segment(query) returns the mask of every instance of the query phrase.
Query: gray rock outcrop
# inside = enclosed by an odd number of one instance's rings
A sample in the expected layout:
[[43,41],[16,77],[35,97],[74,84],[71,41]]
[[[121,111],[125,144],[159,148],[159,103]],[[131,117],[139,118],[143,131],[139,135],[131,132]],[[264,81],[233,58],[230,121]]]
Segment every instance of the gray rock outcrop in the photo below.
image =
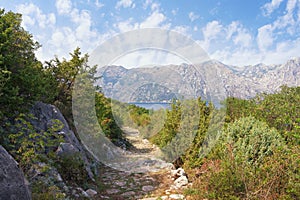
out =
[[59,156],[67,154],[71,156],[75,153],[79,153],[85,165],[85,168],[90,178],[93,180],[94,176],[91,169],[92,165],[88,158],[88,157],[93,158],[79,141],[72,130],[70,128],[66,120],[62,114],[59,109],[52,105],[40,102],[36,102],[34,106],[33,106],[31,110],[31,114],[35,117],[29,121],[34,127],[38,131],[47,131],[53,124],[53,120],[59,120],[63,124],[63,128],[55,133],[63,135],[64,141],[58,148],[57,153]]
[[18,168],[18,164],[17,163],[7,151],[1,146],[0,147],[0,200],[29,200],[31,199],[31,195],[27,185],[26,184],[25,178],[23,172]]

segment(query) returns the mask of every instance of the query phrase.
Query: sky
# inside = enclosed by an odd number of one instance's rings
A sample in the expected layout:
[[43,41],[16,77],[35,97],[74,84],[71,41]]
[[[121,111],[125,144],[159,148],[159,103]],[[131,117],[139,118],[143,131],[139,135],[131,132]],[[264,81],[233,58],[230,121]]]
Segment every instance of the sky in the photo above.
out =
[[[117,35],[128,31],[146,28],[159,28],[176,31],[190,38],[203,48],[210,58],[217,60],[229,65],[242,66],[252,65],[260,63],[271,64],[277,64],[284,63],[291,58],[300,57],[300,0],[172,0],[92,0],[4,0],[0,0],[0,7],[7,11],[11,10],[22,14],[22,26],[33,35],[34,39],[43,46],[35,53],[40,61],[48,61],[55,56],[69,58],[69,53],[73,51],[76,47],[80,47],[82,52],[91,54],[102,43]],[[157,62],[152,59],[150,52],[139,52],[139,56],[149,55],[143,62],[133,62],[136,56],[128,54],[127,59],[119,59],[116,63],[131,67],[135,65],[146,65]],[[183,60],[169,56],[173,62],[180,62]]]

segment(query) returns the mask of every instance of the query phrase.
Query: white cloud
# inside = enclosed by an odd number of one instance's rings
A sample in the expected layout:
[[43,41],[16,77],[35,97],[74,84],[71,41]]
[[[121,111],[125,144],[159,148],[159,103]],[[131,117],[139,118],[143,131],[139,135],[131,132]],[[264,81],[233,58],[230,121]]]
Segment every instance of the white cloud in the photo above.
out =
[[96,0],[95,3],[95,5],[98,9],[103,7],[105,5],[102,3],[98,1],[100,0]]
[[248,33],[244,31],[239,31],[237,35],[234,39],[235,40],[233,40],[236,45],[240,45],[245,48],[245,47],[249,47],[251,44],[252,40],[252,36]]
[[273,37],[273,32],[272,27],[269,23],[268,25],[263,26],[258,29],[257,42],[258,46],[260,51],[266,51],[268,47],[272,45],[274,40]]
[[250,33],[237,21],[233,21],[230,25],[226,27],[226,38],[227,40],[231,40],[233,41],[235,45],[240,45],[243,47],[248,47],[250,46],[252,41],[252,37]]
[[188,35],[188,33],[189,27],[187,26],[174,26],[176,27],[172,28],[172,30],[180,33],[184,35]]
[[199,18],[199,15],[195,14],[194,12],[190,12],[188,16],[189,16],[189,18],[192,22]]
[[204,48],[207,52],[210,49],[212,40],[217,39],[220,35],[223,30],[223,26],[217,21],[210,21],[212,22],[208,22],[204,28],[202,28],[202,32],[204,39],[198,43]]
[[298,15],[297,19],[298,17],[297,21],[300,22],[300,1],[298,1],[298,7],[297,5],[298,10],[297,17]]
[[72,8],[72,4],[71,0],[56,0],[56,3],[55,3],[58,14],[64,15],[65,14],[69,14],[71,12]]
[[116,29],[117,27],[119,31],[122,32],[126,32],[132,30],[137,29],[139,25],[137,23],[133,23],[133,18],[129,18],[129,19],[115,24],[113,25]]
[[174,9],[171,11],[173,15],[177,15],[179,9],[177,8],[178,9]]
[[[34,38],[43,45],[36,53],[38,59],[43,61],[52,59],[54,55],[58,55],[61,57],[69,57],[69,52],[73,51],[76,47],[80,47],[83,52],[88,52],[95,48],[102,36],[98,34],[96,30],[92,26],[92,21],[91,14],[85,10],[79,10],[72,5],[71,1],[57,0],[55,4],[57,12],[61,16],[57,16],[53,13],[44,13],[39,7],[32,3],[22,4],[16,5],[16,11],[22,14],[23,22],[22,20],[22,25],[33,33]],[[65,25],[61,26],[56,25],[56,21],[62,19],[65,21]]]
[[148,50],[142,49],[143,50],[134,51],[124,55],[120,57],[112,63],[110,64],[115,65],[120,65],[124,66],[128,68],[145,67],[149,67],[162,65],[179,64],[188,62],[177,55],[176,55],[170,52],[160,50],[156,50],[152,49]]
[[298,0],[288,0],[286,8],[286,11],[289,13],[293,12],[296,6]]
[[152,0],[146,0],[143,4],[143,9],[148,9],[146,8],[152,4]]
[[135,3],[134,5],[133,0],[122,0],[118,1],[115,7],[116,9],[120,9],[121,7],[126,8],[134,8],[135,7]]
[[33,26],[35,23],[35,19],[34,18],[24,14],[22,16],[22,26],[26,29],[28,29],[28,26]]
[[235,32],[237,32],[239,24],[239,22],[235,21],[233,21],[227,28],[226,32],[227,32],[226,38],[227,40],[230,39],[231,39],[231,38]]
[[154,12],[144,21],[140,24],[140,28],[148,28],[159,27],[166,19],[165,15],[157,11]]
[[158,11],[160,8],[160,4],[156,3],[153,3],[151,6],[151,10],[154,11]]
[[153,0],[146,0],[143,4],[143,9],[148,9],[146,8],[150,7],[152,11],[158,11],[160,8],[160,4],[156,2],[153,2]]
[[210,40],[216,38],[217,36],[221,31],[223,27],[222,26],[218,21],[210,21],[212,22],[208,22],[206,26],[202,29],[205,41],[206,40]]
[[22,13],[23,17],[22,15],[23,20],[22,25],[26,28],[28,28],[28,26],[34,26],[36,22],[40,28],[52,27],[55,25],[56,21],[56,17],[54,13],[51,13],[47,15],[43,13],[41,9],[39,7],[32,3],[28,4],[21,4],[16,6],[16,8],[17,12]]
[[140,22],[136,22],[134,18],[130,18],[126,20],[117,22],[119,23],[113,23],[113,27],[117,28],[120,32],[125,32],[136,29],[145,28],[158,28],[156,27],[170,28],[171,25],[169,24],[164,23],[166,20],[167,19],[165,15],[157,10],[156,10],[150,14],[146,19]]
[[265,6],[264,4],[262,8],[263,10],[263,14],[266,16],[268,16],[273,13],[273,11],[277,9],[284,0],[272,0],[271,2],[265,4]]

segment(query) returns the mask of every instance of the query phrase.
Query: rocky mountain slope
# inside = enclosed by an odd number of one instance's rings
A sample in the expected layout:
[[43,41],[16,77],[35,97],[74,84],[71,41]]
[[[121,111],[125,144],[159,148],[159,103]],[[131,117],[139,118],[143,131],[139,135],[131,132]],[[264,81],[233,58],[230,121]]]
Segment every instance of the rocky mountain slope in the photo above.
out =
[[107,66],[99,69],[98,72],[102,77],[98,83],[102,88],[106,95],[115,99],[125,102],[157,102],[168,101],[176,96],[178,98],[192,98],[201,96],[209,100],[223,99],[228,96],[232,96],[242,98],[249,98],[253,97],[258,93],[264,92],[269,93],[276,91],[283,85],[296,86],[300,85],[300,58],[296,58],[290,60],[283,64],[279,65],[270,65],[260,64],[252,66],[237,67],[235,66],[229,66],[214,60],[199,64],[193,65],[183,64],[179,65],[157,66],[150,68],[139,68],[127,69],[121,66]]

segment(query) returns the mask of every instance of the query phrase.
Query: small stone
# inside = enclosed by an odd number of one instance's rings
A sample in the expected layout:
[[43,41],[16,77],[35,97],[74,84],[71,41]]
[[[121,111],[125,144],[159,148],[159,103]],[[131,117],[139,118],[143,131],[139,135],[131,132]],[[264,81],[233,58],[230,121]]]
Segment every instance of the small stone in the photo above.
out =
[[175,170],[171,170],[171,176],[175,178],[181,177],[182,176],[186,176],[186,174],[183,168],[179,168]]
[[88,197],[86,198],[90,197],[88,193],[84,191],[81,192],[81,193],[83,197]]
[[168,198],[168,196],[161,196],[160,199],[165,200],[169,199]]
[[143,191],[148,192],[153,191],[155,188],[153,186],[149,185],[147,186],[143,186],[142,189]]
[[188,184],[188,180],[186,176],[182,176],[180,177],[174,181],[174,184],[176,188],[182,188],[180,187],[184,186]]
[[120,192],[120,190],[116,189],[109,189],[105,191],[108,193],[106,194],[115,194]]
[[183,200],[184,199],[184,195],[178,194],[172,194],[168,197],[171,199],[179,200]]
[[135,192],[133,191],[130,191],[123,193],[122,196],[128,196],[126,197],[130,196],[134,196],[135,194]]
[[126,183],[125,181],[116,181],[115,184],[116,185],[121,187],[127,184]]
[[98,194],[97,193],[96,191],[92,189],[88,189],[87,191],[86,189],[86,193],[91,197],[92,197]]

